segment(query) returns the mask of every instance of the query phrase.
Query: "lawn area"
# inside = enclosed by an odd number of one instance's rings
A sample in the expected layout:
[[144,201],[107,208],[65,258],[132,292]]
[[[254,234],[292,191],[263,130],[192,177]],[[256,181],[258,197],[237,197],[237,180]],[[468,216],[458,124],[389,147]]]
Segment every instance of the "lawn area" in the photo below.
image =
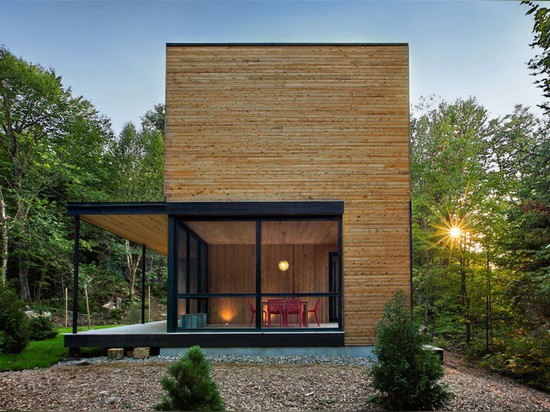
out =
[[[17,354],[8,355],[0,353],[0,372],[14,370],[20,370],[38,368],[48,368],[60,360],[68,355],[68,348],[63,347],[63,337],[62,333],[70,333],[73,328],[56,328],[58,335],[54,338],[41,341],[31,341],[25,349],[21,353]],[[120,325],[109,325],[107,326],[100,326],[94,327],[91,329],[100,329],[119,326]],[[87,328],[83,327],[78,330],[87,330]]]

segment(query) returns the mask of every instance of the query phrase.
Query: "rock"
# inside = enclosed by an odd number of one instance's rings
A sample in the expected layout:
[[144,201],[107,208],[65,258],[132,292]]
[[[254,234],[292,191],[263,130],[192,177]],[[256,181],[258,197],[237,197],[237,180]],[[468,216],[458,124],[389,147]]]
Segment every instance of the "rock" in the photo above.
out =
[[110,397],[107,399],[107,403],[112,405],[112,404],[116,403],[119,399],[120,398],[116,397],[112,396],[114,397]]
[[149,357],[150,355],[150,348],[148,347],[137,347],[135,348],[134,349],[134,358],[137,359],[144,359]]
[[109,349],[108,350],[108,356],[109,360],[120,360],[124,358],[124,348],[111,348]]
[[45,317],[49,319],[52,317],[51,312],[45,311],[37,311],[31,310],[29,307],[29,310],[25,310],[24,313],[29,319],[35,318],[38,317]]

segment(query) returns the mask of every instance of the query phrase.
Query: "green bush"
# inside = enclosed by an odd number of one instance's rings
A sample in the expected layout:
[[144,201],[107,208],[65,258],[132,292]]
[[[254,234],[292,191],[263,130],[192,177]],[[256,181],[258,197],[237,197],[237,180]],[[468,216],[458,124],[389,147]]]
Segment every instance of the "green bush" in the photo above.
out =
[[27,325],[28,321],[23,311],[24,303],[19,299],[15,290],[7,286],[0,285],[0,331],[3,332],[1,338],[0,347],[5,354],[9,354],[20,353],[26,346],[28,342],[28,332]]
[[545,327],[538,330],[521,333],[511,331],[504,337],[494,338],[493,343],[493,352],[484,356],[482,364],[488,367],[493,371],[506,375],[519,380],[530,386],[550,393],[550,333]]
[[444,406],[451,396],[446,386],[437,382],[444,376],[444,369],[438,356],[432,351],[425,348],[425,338],[420,332],[418,327],[413,323],[410,311],[405,304],[405,296],[399,291],[385,306],[383,318],[378,324],[376,342],[374,351],[378,358],[378,362],[373,366],[369,373],[373,380],[373,387],[379,391],[381,395],[371,399],[381,405],[388,410],[430,410]]
[[54,330],[53,324],[51,320],[46,316],[41,314],[35,317],[34,317],[29,320],[29,339],[34,341],[38,341],[47,339],[51,339],[57,335],[57,331]]
[[179,361],[173,364],[169,367],[168,372],[173,378],[167,376],[161,377],[161,386],[168,392],[162,401],[154,406],[155,410],[168,411],[224,411],[224,402],[218,390],[217,386],[210,376],[210,364],[206,359],[201,349],[197,346],[193,346],[181,357]]
[[136,324],[141,323],[141,304],[135,303],[131,303],[128,308],[128,323],[131,324]]

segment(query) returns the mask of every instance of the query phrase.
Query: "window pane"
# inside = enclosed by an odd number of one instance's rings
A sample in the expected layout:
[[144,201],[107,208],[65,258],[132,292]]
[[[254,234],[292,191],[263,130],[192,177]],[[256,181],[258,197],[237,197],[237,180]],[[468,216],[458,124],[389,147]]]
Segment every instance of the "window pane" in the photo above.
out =
[[178,231],[178,269],[178,293],[186,293],[187,271],[187,233],[184,229],[180,227]]
[[[178,329],[182,330],[189,329],[221,329],[232,328],[236,329],[256,327],[255,310],[256,301],[254,297],[215,297],[217,298],[197,299],[188,298],[186,299],[178,299]],[[202,305],[206,309],[201,312],[195,309]],[[186,308],[190,309],[188,312]]]
[[338,226],[337,221],[298,220],[294,221],[276,221],[262,222],[262,293],[329,293],[329,253],[338,251]]
[[256,289],[256,221],[186,221],[185,224],[195,232],[208,246],[208,293],[255,293]]

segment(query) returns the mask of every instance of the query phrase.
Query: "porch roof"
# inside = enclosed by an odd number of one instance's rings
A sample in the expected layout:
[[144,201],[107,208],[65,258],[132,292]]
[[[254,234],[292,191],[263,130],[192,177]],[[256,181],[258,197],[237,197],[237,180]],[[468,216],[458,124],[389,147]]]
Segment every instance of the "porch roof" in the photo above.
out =
[[69,215],[78,215],[84,221],[143,246],[149,249],[166,256],[168,248],[168,218],[165,201],[156,203],[69,203],[67,207]]
[[344,201],[295,201],[287,202],[280,202],[154,202],[132,203],[69,203],[67,207],[69,215],[79,216],[82,220],[115,234],[163,255],[167,256],[168,246],[168,215],[192,217],[260,217],[325,216],[335,216],[342,215],[344,211]]

